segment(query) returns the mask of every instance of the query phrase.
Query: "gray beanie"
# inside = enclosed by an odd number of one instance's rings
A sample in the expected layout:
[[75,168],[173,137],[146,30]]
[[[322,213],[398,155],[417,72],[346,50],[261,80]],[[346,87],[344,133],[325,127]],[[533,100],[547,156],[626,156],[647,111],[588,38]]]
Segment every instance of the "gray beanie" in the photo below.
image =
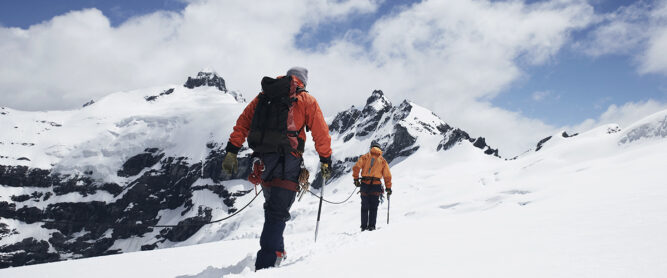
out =
[[372,141],[371,144],[371,148],[376,147],[381,150],[382,150],[382,149],[381,145],[377,142],[376,141]]
[[288,70],[286,75],[291,75],[296,77],[300,80],[301,80],[304,86],[308,85],[307,84],[308,75],[308,71],[306,68],[300,67],[292,67],[292,68]]

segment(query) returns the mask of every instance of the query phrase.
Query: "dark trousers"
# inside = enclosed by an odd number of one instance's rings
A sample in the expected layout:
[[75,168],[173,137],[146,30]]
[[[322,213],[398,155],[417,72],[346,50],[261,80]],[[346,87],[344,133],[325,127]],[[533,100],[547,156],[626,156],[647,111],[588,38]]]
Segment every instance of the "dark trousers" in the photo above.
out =
[[[291,217],[289,211],[295,199],[296,193],[297,192],[278,187],[271,187],[263,186],[263,192],[265,200],[264,207],[264,216],[265,220],[260,238],[260,249],[257,254],[255,265],[256,270],[272,267],[274,266],[277,258],[276,252],[285,252],[283,234],[287,222]],[[273,173],[265,173],[264,180],[269,181],[275,178],[283,178],[283,169],[282,160],[270,155],[262,157],[268,171],[273,170]],[[300,161],[296,164],[294,156],[285,156],[285,174],[284,178],[288,180],[298,180],[298,175],[300,168]]]
[[370,195],[361,195],[361,228],[366,229],[375,228],[377,216],[377,211],[379,203],[379,195],[374,195],[368,194]]

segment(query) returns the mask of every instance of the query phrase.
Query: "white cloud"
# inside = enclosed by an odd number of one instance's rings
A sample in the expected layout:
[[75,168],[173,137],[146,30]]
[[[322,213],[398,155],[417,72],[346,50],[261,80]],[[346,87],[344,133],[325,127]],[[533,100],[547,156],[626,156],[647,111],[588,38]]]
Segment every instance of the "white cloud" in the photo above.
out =
[[601,114],[597,119],[588,119],[575,127],[571,128],[576,131],[586,131],[604,124],[619,124],[622,129],[644,118],[645,117],[657,112],[667,110],[667,103],[663,103],[653,100],[646,100],[648,101],[630,102],[626,103],[620,106],[613,104],[608,107],[606,111]]
[[652,2],[638,1],[630,5],[622,7],[609,14],[598,16],[598,25],[590,32],[588,40],[576,43],[574,47],[589,55],[594,56],[613,54],[631,55],[636,61],[638,72],[643,74],[652,73],[667,75],[667,0],[657,0]]
[[[494,107],[487,102],[524,75],[521,65],[537,65],[549,62],[568,41],[571,31],[587,27],[594,18],[592,7],[583,1],[557,0],[528,4],[517,1],[501,2],[478,0],[423,1],[381,18],[365,33],[359,30],[350,30],[347,35],[313,51],[300,48],[296,37],[301,31],[327,23],[341,21],[354,14],[376,12],[379,1],[338,1],[301,0],[279,1],[215,1],[192,1],[182,12],[160,12],[133,18],[117,27],[110,26],[109,21],[100,11],[93,9],[71,12],[26,29],[0,27],[0,91],[3,105],[24,109],[60,109],[77,107],[90,99],[95,99],[111,92],[172,83],[181,84],[187,76],[205,67],[213,67],[227,80],[229,88],[251,95],[258,90],[260,77],[281,74],[292,65],[302,65],[310,69],[309,89],[320,101],[325,113],[330,114],[355,104],[361,104],[373,89],[383,89],[395,103],[408,98],[433,110],[450,124],[464,128],[475,136],[485,136],[490,144],[500,147],[503,154],[511,155],[525,150],[543,135],[552,133],[555,128],[516,113]],[[371,46],[359,43],[360,37]]]
[[649,35],[646,31],[649,21],[647,16],[650,12],[651,6],[645,2],[639,1],[631,5],[622,7],[611,13],[597,16],[596,20],[598,24],[589,34],[590,39],[575,43],[575,47],[587,54],[593,56],[600,56],[610,54],[632,54],[638,51],[642,44],[648,39]]

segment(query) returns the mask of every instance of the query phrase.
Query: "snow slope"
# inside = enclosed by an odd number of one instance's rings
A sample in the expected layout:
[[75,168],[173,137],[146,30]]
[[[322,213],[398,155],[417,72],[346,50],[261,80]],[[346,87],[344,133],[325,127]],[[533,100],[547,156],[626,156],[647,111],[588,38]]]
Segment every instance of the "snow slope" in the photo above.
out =
[[[664,163],[667,152],[667,140],[661,131],[667,111],[663,111],[622,130],[617,125],[605,126],[569,138],[557,138],[544,144],[542,149],[508,161],[480,154],[478,149],[469,144],[458,144],[447,152],[438,152],[422,148],[393,166],[394,190],[391,201],[391,223],[386,225],[387,202],[380,207],[377,232],[358,232],[359,202],[358,196],[343,205],[324,205],[318,242],[312,242],[317,210],[317,198],[309,195],[292,207],[293,220],[289,222],[285,234],[288,258],[281,268],[253,272],[254,254],[258,247],[258,235],[261,229],[261,204],[257,203],[241,215],[243,219],[228,238],[214,243],[45,264],[0,270],[1,277],[91,277],[149,277],[510,277],[665,277],[667,273],[667,208]],[[350,180],[343,178],[325,186],[325,198],[342,201],[353,189]]]
[[[171,85],[111,94],[80,109],[68,111],[26,112],[2,107],[0,117],[0,240],[0,266],[32,263],[200,243],[223,238],[227,232],[225,228],[216,227],[197,236],[191,237],[198,229],[144,229],[136,224],[145,226],[149,224],[174,225],[203,218],[221,218],[234,211],[252,187],[246,182],[238,180],[224,186],[220,182],[218,161],[220,156],[221,142],[225,142],[236,118],[245,105],[241,93],[225,91],[224,80],[213,73],[200,73],[197,78],[189,78],[185,85]],[[74,225],[47,225],[35,223],[36,219],[86,222]],[[23,249],[28,255],[25,261],[18,252]],[[171,239],[163,240],[168,231]],[[32,254],[42,254],[33,259]]]
[[[250,151],[244,148],[239,155],[239,173],[232,176],[223,175],[220,170],[225,151],[224,146],[235,121],[245,105],[242,95],[227,89],[224,79],[211,72],[201,72],[195,77],[189,77],[183,86],[173,85],[115,93],[99,100],[87,103],[80,109],[70,111],[26,112],[3,108],[0,117],[0,257],[0,268],[13,267],[64,260],[190,245],[222,240],[256,237],[257,228],[262,226],[261,213],[244,213],[228,221],[207,225],[203,223],[226,217],[238,210],[252,198],[252,186],[244,180],[249,172]],[[470,148],[471,156],[498,153],[486,145],[483,138],[472,139],[462,130],[452,128],[430,111],[406,100],[394,107],[380,90],[373,91],[361,111],[353,107],[338,114],[332,121],[345,124],[335,128],[331,125],[334,153],[333,182],[347,174],[359,155],[366,150],[373,139],[386,148],[385,157],[394,165],[420,150],[449,152],[455,145]],[[312,173],[314,187],[319,187],[317,175],[319,159],[310,139],[303,157]],[[177,227],[153,227],[156,225],[173,225]]]

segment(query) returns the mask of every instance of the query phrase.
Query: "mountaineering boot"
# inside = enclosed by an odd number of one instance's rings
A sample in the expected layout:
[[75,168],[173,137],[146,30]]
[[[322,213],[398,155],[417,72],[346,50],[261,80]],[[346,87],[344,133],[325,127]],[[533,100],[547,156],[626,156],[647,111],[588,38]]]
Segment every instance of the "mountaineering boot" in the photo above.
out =
[[282,261],[286,260],[286,251],[280,252],[281,251],[276,251],[276,259],[274,267],[279,267],[282,262]]
[[368,231],[372,231],[376,229],[374,226],[370,226],[372,227],[368,227]]

